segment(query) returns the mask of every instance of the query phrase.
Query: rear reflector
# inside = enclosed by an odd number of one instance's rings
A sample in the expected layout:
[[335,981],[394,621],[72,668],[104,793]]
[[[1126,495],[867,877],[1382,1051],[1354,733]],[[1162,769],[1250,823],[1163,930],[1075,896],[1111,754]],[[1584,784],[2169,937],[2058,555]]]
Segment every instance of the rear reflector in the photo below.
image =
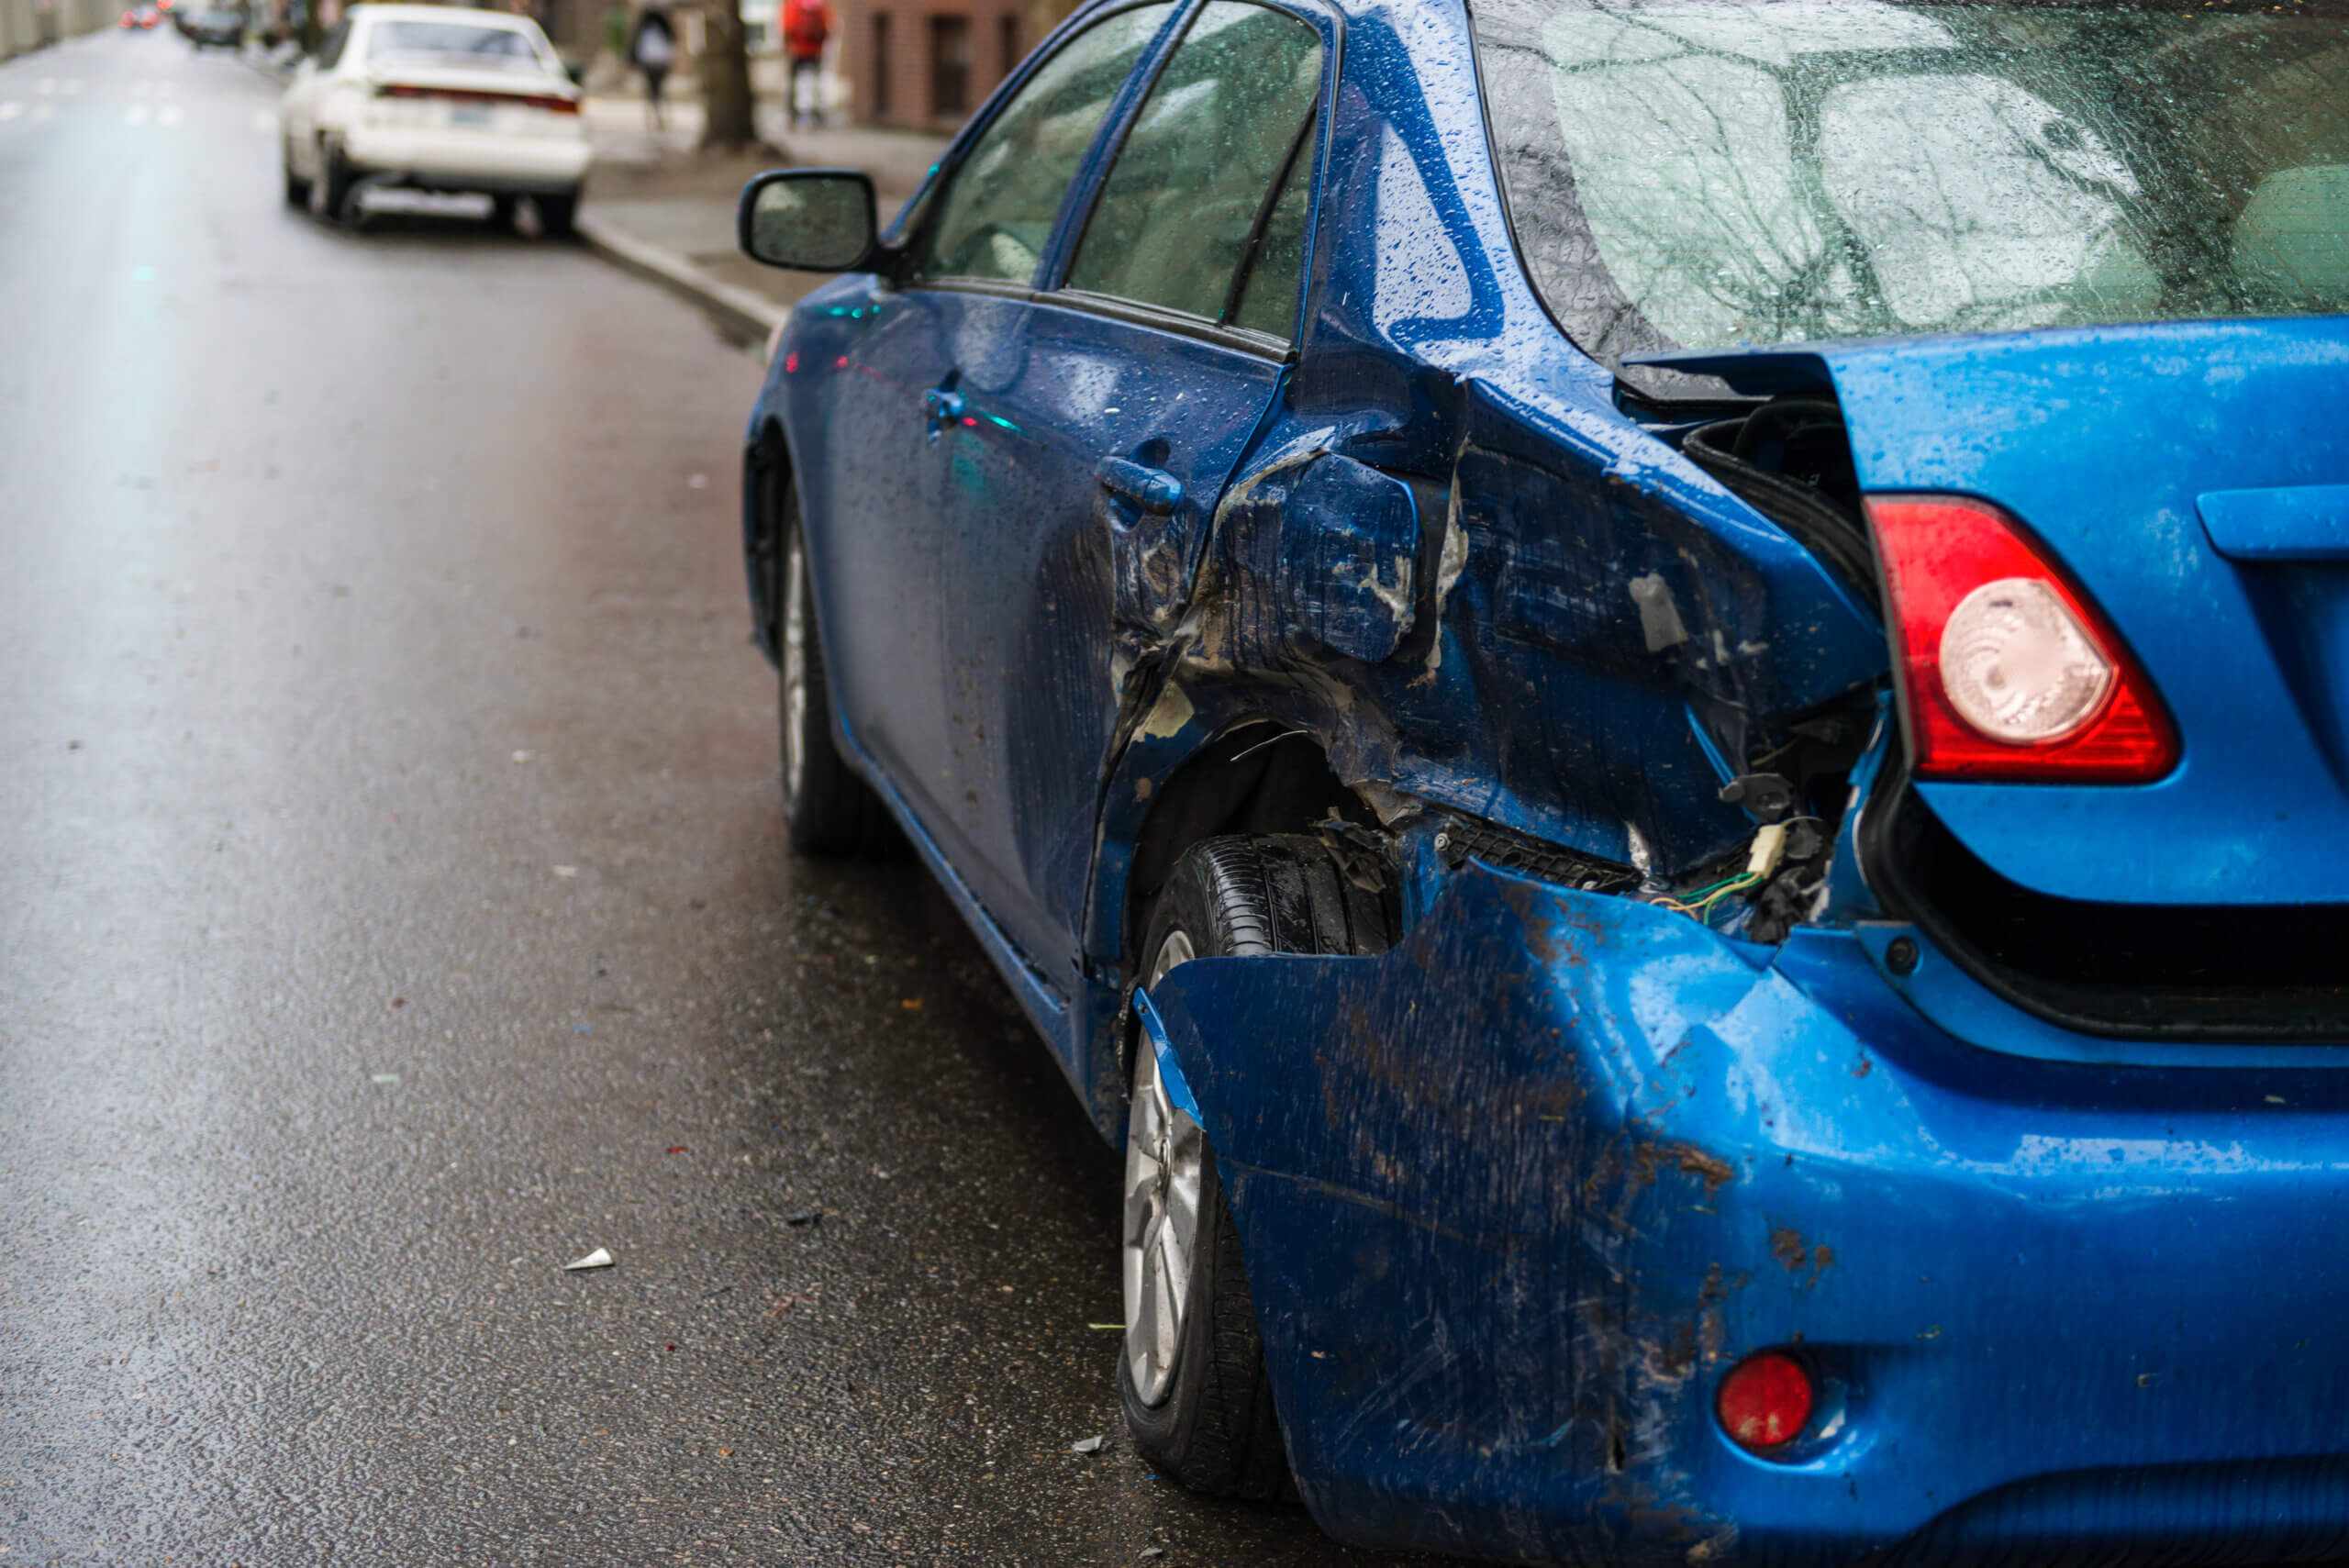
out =
[[2015,519],[1987,502],[1954,496],[1877,496],[1866,502],[1884,570],[1915,774],[1923,778],[2099,783],[2146,783],[2170,773],[2179,758],[2176,736],[2150,682],[2090,601]]
[[1814,1397],[1810,1378],[1799,1362],[1782,1351],[1767,1351],[1750,1356],[1732,1369],[1721,1382],[1716,1398],[1716,1414],[1724,1431],[1742,1447],[1759,1453],[1782,1447],[1801,1434],[1810,1417]]

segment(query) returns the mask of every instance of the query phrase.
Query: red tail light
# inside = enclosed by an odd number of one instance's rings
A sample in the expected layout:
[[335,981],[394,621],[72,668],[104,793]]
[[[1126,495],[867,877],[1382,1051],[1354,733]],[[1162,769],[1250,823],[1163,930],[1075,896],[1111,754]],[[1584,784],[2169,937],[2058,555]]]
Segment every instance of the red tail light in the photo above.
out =
[[524,95],[490,91],[432,87],[405,83],[379,84],[374,93],[377,98],[427,100],[492,106],[510,106],[532,108],[557,114],[577,115],[580,111],[577,99],[558,95]]
[[1879,496],[1866,503],[1886,578],[1915,773],[1923,778],[2141,784],[2166,775],[2179,760],[2176,734],[2149,680],[2096,607],[2013,517],[1986,502],[1954,496]]

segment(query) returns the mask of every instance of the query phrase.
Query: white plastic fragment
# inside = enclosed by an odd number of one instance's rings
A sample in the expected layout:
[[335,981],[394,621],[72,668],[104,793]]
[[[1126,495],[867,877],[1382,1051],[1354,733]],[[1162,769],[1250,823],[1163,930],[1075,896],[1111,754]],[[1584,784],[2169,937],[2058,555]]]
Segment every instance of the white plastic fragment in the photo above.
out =
[[1081,1454],[1091,1454],[1099,1451],[1104,1445],[1105,1438],[1097,1435],[1073,1442],[1070,1451]]
[[607,1248],[599,1247],[589,1253],[564,1265],[565,1271],[582,1271],[613,1266],[615,1259]]
[[370,1074],[370,1082],[378,1084],[397,1084],[400,1081],[400,1076],[397,1073],[384,1072],[377,1072]]

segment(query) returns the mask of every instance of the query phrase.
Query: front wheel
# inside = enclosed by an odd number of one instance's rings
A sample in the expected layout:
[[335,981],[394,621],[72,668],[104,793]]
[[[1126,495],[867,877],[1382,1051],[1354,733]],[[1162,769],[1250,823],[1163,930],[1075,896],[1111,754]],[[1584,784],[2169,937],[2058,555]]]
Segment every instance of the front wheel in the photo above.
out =
[[896,834],[880,800],[840,756],[831,730],[831,702],[816,618],[816,606],[795,486],[785,484],[772,602],[774,606],[784,808],[791,842],[800,852],[829,856],[878,853],[889,846]]
[[287,205],[297,208],[306,207],[309,203],[312,182],[298,175],[295,169],[290,142],[282,141],[281,156],[284,199]]
[[307,191],[311,213],[321,221],[339,224],[348,221],[354,206],[355,176],[334,142],[321,139],[318,156],[319,176]]
[[[1200,1493],[1270,1499],[1291,1493],[1289,1472],[1237,1230],[1204,1129],[1171,1101],[1153,1052],[1145,1042],[1135,1052],[1124,1184],[1122,1277],[1126,1333],[1117,1378],[1125,1418],[1138,1453],[1156,1469]],[[1146,987],[1193,958],[1298,953],[1352,954],[1380,951],[1392,941],[1383,895],[1354,886],[1319,840],[1300,835],[1204,840],[1179,858],[1152,911],[1141,951]]]

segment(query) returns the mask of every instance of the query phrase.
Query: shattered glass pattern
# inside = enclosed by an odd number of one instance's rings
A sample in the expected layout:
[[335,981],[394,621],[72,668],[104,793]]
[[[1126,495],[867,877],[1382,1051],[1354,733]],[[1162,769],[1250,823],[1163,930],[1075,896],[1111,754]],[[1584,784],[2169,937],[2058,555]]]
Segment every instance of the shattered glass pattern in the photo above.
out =
[[1537,285],[1576,340],[1609,361],[1633,350],[2155,320],[2332,313],[2349,308],[2349,28],[2332,10],[1898,5],[1883,0],[1742,0],[1591,5],[1506,0],[1475,12],[1510,214]]

